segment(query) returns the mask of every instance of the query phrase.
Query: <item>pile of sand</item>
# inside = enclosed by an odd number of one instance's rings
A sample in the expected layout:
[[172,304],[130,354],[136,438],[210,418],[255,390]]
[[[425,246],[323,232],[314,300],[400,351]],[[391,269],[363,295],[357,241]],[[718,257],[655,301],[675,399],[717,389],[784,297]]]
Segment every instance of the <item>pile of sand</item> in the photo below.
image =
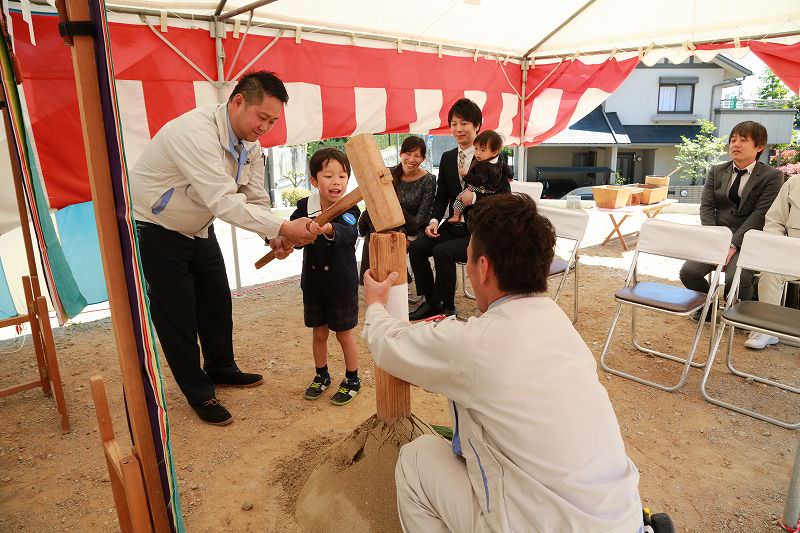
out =
[[[373,416],[366,420],[348,436],[332,445],[323,458],[310,474],[298,495],[295,512],[297,521],[304,531],[351,531],[396,532],[401,530],[397,512],[394,475],[400,447],[421,435],[435,433],[428,425],[412,415],[391,425],[385,424]],[[296,464],[297,469],[303,469],[303,464]]]

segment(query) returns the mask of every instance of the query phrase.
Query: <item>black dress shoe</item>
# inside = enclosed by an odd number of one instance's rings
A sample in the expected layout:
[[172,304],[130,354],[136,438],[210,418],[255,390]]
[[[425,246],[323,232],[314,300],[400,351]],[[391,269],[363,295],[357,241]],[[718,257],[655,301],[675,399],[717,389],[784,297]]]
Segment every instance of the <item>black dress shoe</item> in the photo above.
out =
[[216,398],[212,398],[199,405],[190,405],[202,421],[210,425],[223,426],[230,424],[233,420],[232,415],[220,404]]
[[418,308],[409,314],[409,320],[414,321],[426,319],[443,313],[440,307],[431,305],[427,302],[423,302]]
[[444,316],[456,315],[456,311],[455,307],[444,307],[442,311],[441,310],[441,314],[446,315]]
[[264,380],[262,375],[253,373],[246,373],[239,370],[237,373],[220,376],[210,376],[216,387],[217,386],[244,387],[254,387],[262,384]]

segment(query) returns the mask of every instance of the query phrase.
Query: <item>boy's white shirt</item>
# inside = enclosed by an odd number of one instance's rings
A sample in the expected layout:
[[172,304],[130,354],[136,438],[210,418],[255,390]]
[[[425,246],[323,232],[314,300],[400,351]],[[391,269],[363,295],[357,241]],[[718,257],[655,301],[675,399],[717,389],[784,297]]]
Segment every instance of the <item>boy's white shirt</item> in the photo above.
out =
[[320,195],[319,190],[315,188],[316,189],[312,189],[310,196],[308,198],[307,209],[308,213],[308,217],[313,219],[320,215],[322,211],[321,204],[321,199]]

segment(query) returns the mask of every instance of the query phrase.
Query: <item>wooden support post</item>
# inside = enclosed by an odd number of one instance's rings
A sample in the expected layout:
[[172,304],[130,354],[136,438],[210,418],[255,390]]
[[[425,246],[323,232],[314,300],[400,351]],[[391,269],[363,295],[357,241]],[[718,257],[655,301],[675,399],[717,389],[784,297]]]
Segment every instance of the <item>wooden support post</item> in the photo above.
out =
[[40,295],[36,300],[36,306],[38,311],[39,325],[43,339],[45,360],[49,377],[57,407],[60,414],[62,430],[66,432],[70,431],[70,426],[57,359],[53,337],[49,322],[49,317],[46,298]]
[[103,379],[99,376],[93,376],[90,380],[91,387],[101,439],[119,523],[122,533],[152,533],[152,526],[140,465],[134,453],[124,454],[115,439]]
[[[87,163],[101,254],[122,378],[130,427],[138,458],[141,464],[148,502],[154,528],[158,533],[170,531],[169,521],[145,396],[143,378],[139,360],[122,254],[108,155],[96,60],[94,36],[74,36],[71,48]],[[68,19],[72,21],[91,21],[88,0],[69,0],[66,4]]]
[[[371,273],[377,281],[384,281],[391,272],[398,272],[398,277],[393,286],[407,286],[406,253],[407,246],[405,234],[398,232],[387,233],[374,233],[370,236],[369,251]],[[411,413],[410,388],[408,383],[389,374],[376,366],[375,370],[376,384],[376,406],[378,419],[387,423],[391,424],[402,418],[409,417]],[[407,289],[401,295],[407,302]]]
[[[39,370],[41,385],[45,395],[50,397],[51,389],[49,375],[47,368],[46,358],[44,352],[44,345],[39,321],[37,317],[38,311],[33,290],[33,285],[34,279],[38,285],[38,277],[33,277],[23,276],[22,281],[26,304],[31,331],[31,337],[34,345],[37,362]],[[49,319],[47,324],[49,327]]]

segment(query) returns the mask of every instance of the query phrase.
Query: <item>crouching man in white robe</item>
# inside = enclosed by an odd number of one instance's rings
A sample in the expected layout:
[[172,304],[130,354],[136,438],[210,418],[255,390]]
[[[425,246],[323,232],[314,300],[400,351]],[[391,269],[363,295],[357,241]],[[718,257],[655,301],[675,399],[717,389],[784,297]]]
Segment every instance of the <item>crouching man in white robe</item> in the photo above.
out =
[[617,420],[605,389],[599,382],[593,355],[562,310],[545,294],[549,267],[554,255],[555,236],[548,220],[537,214],[535,203],[526,196],[506,194],[485,199],[471,212],[467,270],[482,315],[464,321],[453,317],[437,322],[410,323],[390,317],[385,308],[394,273],[384,283],[376,283],[368,271],[365,277],[366,318],[363,334],[377,365],[391,374],[449,399],[454,433],[452,444],[437,436],[425,435],[402,447],[396,469],[397,501],[404,532],[574,532],[635,533],[644,530],[636,467],[626,455]]

